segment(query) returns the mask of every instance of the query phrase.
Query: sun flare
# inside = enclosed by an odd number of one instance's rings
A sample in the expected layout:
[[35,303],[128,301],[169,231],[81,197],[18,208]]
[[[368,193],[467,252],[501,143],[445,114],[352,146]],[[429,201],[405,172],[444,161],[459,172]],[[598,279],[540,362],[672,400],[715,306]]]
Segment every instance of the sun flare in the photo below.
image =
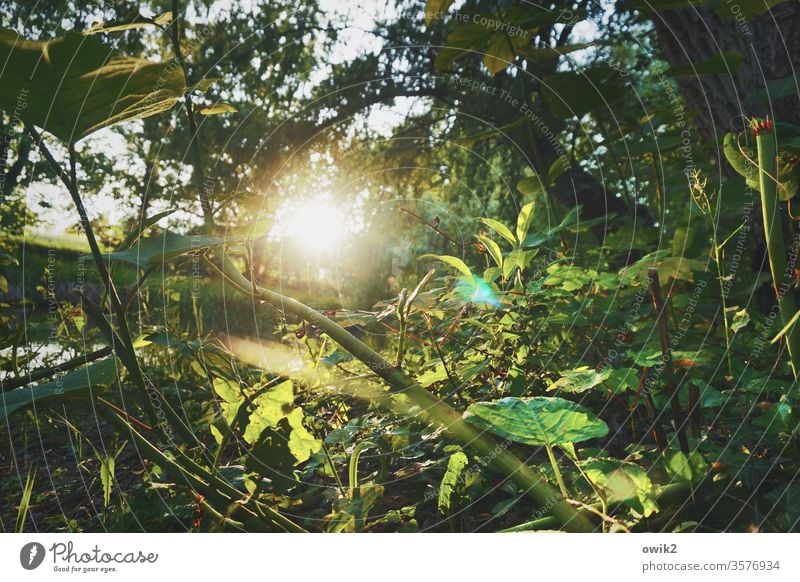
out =
[[329,196],[321,196],[310,199],[289,201],[279,210],[276,225],[273,231],[273,235],[284,243],[288,243],[310,253],[319,254],[334,252],[339,248],[348,233],[348,229],[346,217],[342,209],[332,202]]

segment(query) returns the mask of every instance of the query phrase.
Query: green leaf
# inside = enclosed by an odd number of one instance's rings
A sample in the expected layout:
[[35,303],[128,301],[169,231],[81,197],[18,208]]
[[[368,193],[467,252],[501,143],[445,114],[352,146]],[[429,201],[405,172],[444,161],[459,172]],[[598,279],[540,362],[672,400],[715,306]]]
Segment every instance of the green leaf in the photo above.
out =
[[449,376],[445,367],[441,362],[438,362],[435,367],[416,377],[417,383],[424,388],[426,388],[438,382],[448,380]]
[[[0,108],[10,112],[16,108],[23,121],[46,130],[65,142],[74,142],[102,128],[128,120],[148,117],[169,110],[185,92],[186,87],[182,69],[174,64],[156,63],[124,55],[106,46],[97,37],[71,33],[62,38],[47,42],[27,41],[12,30],[2,29],[0,33],[0,61],[3,65],[0,75]],[[18,101],[23,101],[27,106],[18,108]]]
[[748,100],[768,104],[776,100],[797,95],[800,84],[800,76],[792,74],[779,79],[768,82],[765,88],[761,88],[755,91],[748,96]]
[[569,166],[569,162],[565,155],[562,155],[554,161],[548,169],[547,180],[549,186],[555,186],[556,180],[568,170]]
[[212,115],[216,115],[228,113],[234,113],[239,112],[237,108],[227,103],[219,103],[211,106],[203,107],[198,110],[201,115],[207,116]]
[[489,237],[481,235],[476,235],[476,237],[484,246],[498,267],[502,268],[503,264],[503,258],[501,249],[497,243]]
[[700,480],[708,473],[708,466],[703,457],[700,453],[696,451],[686,455],[680,451],[672,451],[666,453],[664,463],[667,470],[670,475],[674,480],[687,482]]
[[559,398],[538,397],[526,398],[507,397],[495,402],[481,402],[471,405],[464,414],[464,419],[469,423],[515,442],[531,445],[550,446],[579,442],[605,436],[608,432],[608,426],[589,411],[576,403]]
[[506,69],[512,64],[515,57],[515,53],[509,37],[504,33],[495,33],[491,39],[484,55],[484,64],[492,75],[494,75]]
[[300,407],[296,407],[287,417],[288,422],[292,430],[289,436],[288,445],[289,450],[298,464],[306,461],[315,453],[321,450],[322,445],[322,441],[316,438],[307,430],[303,424],[304,413]]
[[487,42],[493,34],[491,30],[479,24],[470,22],[457,25],[449,34],[443,46],[439,51],[435,59],[434,67],[437,72],[449,70],[452,66],[454,62],[469,52],[476,50]]
[[546,193],[545,182],[538,175],[527,177],[519,181],[516,188],[523,194],[527,196],[533,196],[539,193]]
[[320,360],[326,365],[332,367],[342,363],[348,362],[353,360],[353,356],[348,352],[338,347],[336,350],[327,356],[324,357]]
[[638,371],[634,368],[619,368],[613,370],[604,383],[608,385],[615,394],[619,394],[629,390],[635,392],[638,388],[639,382]]
[[130,248],[104,254],[110,260],[121,261],[133,264],[141,268],[158,265],[170,259],[180,256],[233,242],[243,241],[243,237],[224,240],[219,238],[202,235],[185,235],[174,233],[166,230],[163,235],[143,238]]
[[294,408],[293,404],[294,400],[293,383],[287,380],[252,399],[253,409],[243,436],[244,440],[251,444],[255,443],[263,431],[268,427],[273,428],[277,427],[280,421],[292,413]]
[[669,68],[664,74],[673,77],[692,77],[704,75],[724,74],[729,75],[734,75],[742,63],[743,57],[739,52],[730,50],[722,52],[714,55],[705,60],[698,63],[689,63]]
[[467,265],[459,258],[447,255],[441,255],[427,254],[419,257],[419,259],[434,259],[443,262],[448,265],[455,268],[465,276],[471,279],[473,276],[471,271]]
[[425,10],[425,23],[428,28],[435,22],[443,19],[446,13],[453,2],[453,0],[427,0]]
[[478,218],[477,220],[491,229],[502,237],[512,245],[516,245],[517,241],[509,228],[501,222],[490,218]]
[[449,458],[447,469],[440,484],[438,499],[438,509],[444,515],[449,515],[454,502],[454,498],[463,474],[464,469],[467,467],[468,459],[465,453],[458,451]]
[[102,459],[100,465],[100,472],[101,482],[103,490],[104,504],[106,507],[109,505],[115,470],[115,459],[111,456],[107,456]]
[[636,464],[611,458],[594,458],[589,460],[578,463],[582,470],[595,486],[603,492],[607,502],[614,503],[625,503],[647,518],[658,511],[656,503],[657,488],[651,482],[644,468]]
[[517,241],[523,241],[527,236],[534,213],[534,202],[529,202],[521,208],[517,218],[516,233],[516,237]]
[[582,393],[598,385],[610,377],[612,371],[609,367],[599,372],[587,366],[583,366],[570,371],[562,372],[562,376],[547,389],[547,391],[559,390],[564,392],[575,393]]
[[517,54],[523,56],[527,59],[540,62],[550,59],[557,58],[566,54],[588,48],[597,44],[596,42],[589,42],[587,43],[577,43],[555,47],[538,47],[530,46],[520,47],[515,50]]
[[0,412],[0,422],[6,421],[12,413],[30,406],[46,406],[66,400],[81,399],[89,397],[106,389],[117,379],[118,364],[116,358],[112,357],[96,362],[76,371],[71,372],[57,380],[30,388],[26,387],[0,393],[0,401],[2,405]]
[[531,258],[538,254],[538,249],[532,250],[515,250],[508,253],[504,260],[503,269],[503,277],[507,279],[514,273],[515,269],[518,269],[523,272],[528,265]]
[[747,326],[750,321],[750,317],[746,309],[741,309],[735,313],[733,318],[731,322],[730,329],[735,333]]

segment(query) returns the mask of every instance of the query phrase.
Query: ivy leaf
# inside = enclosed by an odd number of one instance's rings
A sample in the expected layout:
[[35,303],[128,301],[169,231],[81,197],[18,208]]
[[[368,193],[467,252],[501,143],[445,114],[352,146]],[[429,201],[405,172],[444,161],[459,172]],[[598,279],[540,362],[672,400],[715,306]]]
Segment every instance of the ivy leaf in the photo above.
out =
[[[182,69],[174,64],[157,63],[127,56],[106,46],[96,37],[71,32],[62,38],[45,42],[29,41],[7,28],[0,31],[0,62],[4,63],[0,73],[0,108],[9,111],[17,110],[23,121],[42,128],[65,142],[74,142],[100,129],[128,120],[148,117],[169,110],[186,91]],[[24,108],[17,107],[18,100],[27,104]]]
[[608,432],[608,426],[589,411],[576,403],[559,398],[538,397],[526,398],[507,397],[494,402],[481,402],[471,405],[464,414],[464,419],[471,424],[514,442],[539,446],[545,445],[550,446],[579,442],[605,436]]

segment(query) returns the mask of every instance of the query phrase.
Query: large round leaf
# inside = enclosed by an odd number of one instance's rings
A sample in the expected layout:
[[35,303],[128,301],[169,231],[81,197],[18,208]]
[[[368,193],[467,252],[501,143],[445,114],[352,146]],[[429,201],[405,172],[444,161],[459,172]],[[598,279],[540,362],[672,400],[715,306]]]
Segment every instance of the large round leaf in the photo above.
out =
[[581,406],[565,399],[544,397],[522,398],[509,397],[493,402],[481,402],[471,405],[463,416],[467,422],[512,441],[529,445],[548,446],[580,442],[593,438],[605,436],[608,432],[608,426],[589,411]]
[[174,63],[157,63],[124,55],[103,44],[98,38],[70,32],[62,38],[44,42],[28,41],[9,29],[0,29],[0,109],[19,116],[25,122],[40,127],[66,142],[74,142],[97,130],[123,121],[148,117],[169,110],[183,95],[186,88],[182,69]]

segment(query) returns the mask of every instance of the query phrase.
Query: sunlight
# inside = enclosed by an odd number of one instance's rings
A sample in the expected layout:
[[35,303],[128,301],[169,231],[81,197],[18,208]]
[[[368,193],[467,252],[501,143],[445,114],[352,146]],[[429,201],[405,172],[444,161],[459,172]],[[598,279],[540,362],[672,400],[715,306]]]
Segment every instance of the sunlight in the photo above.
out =
[[297,247],[310,254],[324,254],[337,250],[342,243],[349,230],[347,218],[343,210],[332,202],[329,195],[323,195],[311,199],[287,201],[278,212],[276,224],[271,233],[276,238]]

